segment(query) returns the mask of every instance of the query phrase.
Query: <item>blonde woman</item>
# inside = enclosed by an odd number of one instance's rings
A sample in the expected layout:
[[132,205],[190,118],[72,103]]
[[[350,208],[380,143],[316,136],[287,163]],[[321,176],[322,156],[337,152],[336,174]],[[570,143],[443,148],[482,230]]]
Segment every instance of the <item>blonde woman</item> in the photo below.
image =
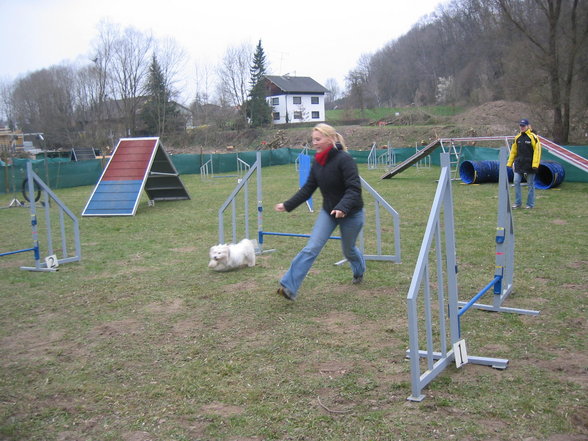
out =
[[343,254],[350,264],[353,276],[352,283],[357,284],[362,282],[366,267],[364,256],[355,244],[364,223],[364,216],[361,183],[356,163],[348,153],[343,137],[331,126],[321,123],[314,127],[312,133],[312,143],[317,152],[306,183],[288,200],[275,206],[275,210],[281,212],[290,212],[310,198],[315,190],[319,188],[323,197],[323,205],[319,213],[311,234],[306,245],[292,261],[289,269],[280,281],[279,294],[290,300],[294,300],[304,279],[318,255],[337,226],[340,228],[341,243]]

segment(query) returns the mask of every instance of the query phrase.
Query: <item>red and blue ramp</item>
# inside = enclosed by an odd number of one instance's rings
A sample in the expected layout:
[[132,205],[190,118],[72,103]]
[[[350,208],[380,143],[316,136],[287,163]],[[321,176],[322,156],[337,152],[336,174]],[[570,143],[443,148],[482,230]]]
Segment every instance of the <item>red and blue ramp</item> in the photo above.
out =
[[169,157],[164,151],[159,138],[124,138],[120,140],[114,151],[110,160],[83,211],[82,216],[133,216],[136,212],[141,194],[144,188],[151,200],[166,200],[189,199],[188,194],[180,180],[178,174]]

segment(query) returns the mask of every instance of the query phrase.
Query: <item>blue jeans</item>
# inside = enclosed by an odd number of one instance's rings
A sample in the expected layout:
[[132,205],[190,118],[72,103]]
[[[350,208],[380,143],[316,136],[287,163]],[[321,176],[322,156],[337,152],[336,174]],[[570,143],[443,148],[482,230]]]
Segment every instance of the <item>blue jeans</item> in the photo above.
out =
[[362,276],[366,269],[364,257],[361,251],[356,247],[356,240],[364,224],[364,212],[362,210],[352,215],[337,219],[330,215],[323,209],[321,209],[310,236],[306,245],[296,256],[291,263],[290,267],[286,273],[281,279],[280,284],[284,287],[292,294],[292,298],[296,297],[299,288],[315,260],[331,235],[339,224],[341,236],[341,243],[343,254],[350,264],[354,276]]
[[[526,205],[530,207],[534,207],[535,201],[535,188],[534,184],[535,178],[535,174],[531,173],[527,173],[525,174],[528,187],[528,194],[527,201]],[[514,172],[514,176],[515,200],[515,205],[520,206],[522,203],[522,197],[521,184],[522,178],[523,180],[523,174],[521,173]]]

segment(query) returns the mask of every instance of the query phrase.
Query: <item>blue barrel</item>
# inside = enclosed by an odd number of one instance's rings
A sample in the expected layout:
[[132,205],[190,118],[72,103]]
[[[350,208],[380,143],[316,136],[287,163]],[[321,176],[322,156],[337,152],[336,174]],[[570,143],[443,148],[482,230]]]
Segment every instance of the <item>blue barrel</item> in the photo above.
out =
[[548,189],[556,187],[563,182],[565,175],[565,169],[560,163],[553,161],[542,161],[539,166],[538,171],[535,177],[535,187],[539,189]]
[[[499,161],[492,160],[480,161],[472,161],[466,160],[461,163],[459,171],[460,177],[463,182],[467,184],[494,182],[499,182],[499,175],[500,165]],[[508,178],[509,182],[512,182],[513,178],[513,172],[511,168],[507,168]]]

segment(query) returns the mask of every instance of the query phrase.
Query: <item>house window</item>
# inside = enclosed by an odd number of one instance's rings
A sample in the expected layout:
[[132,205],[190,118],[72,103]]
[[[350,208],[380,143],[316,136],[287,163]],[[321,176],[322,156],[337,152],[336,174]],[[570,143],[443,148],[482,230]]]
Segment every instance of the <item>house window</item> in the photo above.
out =
[[311,96],[311,104],[319,104],[319,97],[317,97],[313,96],[312,98]]
[[316,111],[312,111],[311,114],[312,119],[319,119],[320,117],[320,112]]
[[279,120],[280,120],[280,113],[278,112],[273,112],[273,119],[274,121]]
[[272,106],[278,106],[279,104],[279,98],[277,97],[273,97],[275,98],[272,98],[271,102]]
[[300,111],[294,111],[294,119],[296,119],[301,120],[302,118],[302,112]]
[[302,104],[301,97],[299,96],[294,96],[293,99],[293,104],[300,104],[298,105]]

